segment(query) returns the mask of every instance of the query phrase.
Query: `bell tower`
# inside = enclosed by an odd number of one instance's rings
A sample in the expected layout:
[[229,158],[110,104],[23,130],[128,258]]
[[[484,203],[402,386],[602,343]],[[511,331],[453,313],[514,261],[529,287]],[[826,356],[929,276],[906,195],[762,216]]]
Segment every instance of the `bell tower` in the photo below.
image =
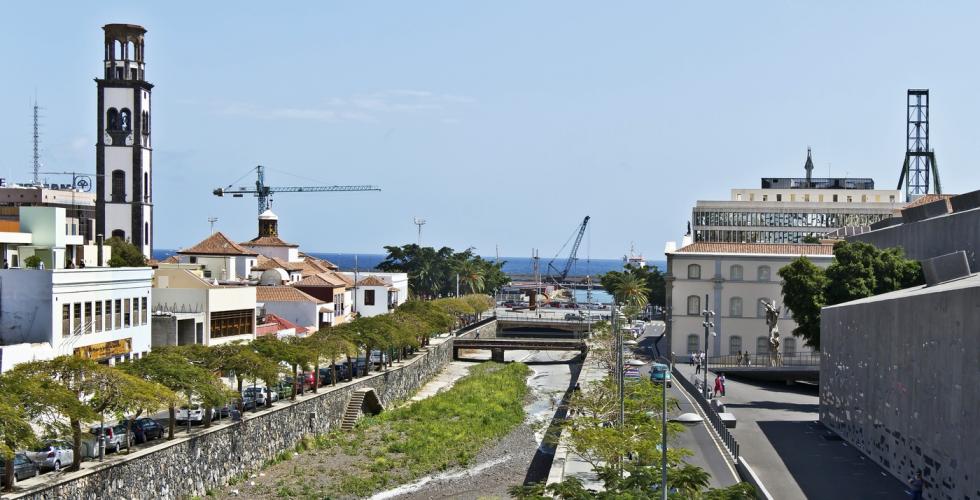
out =
[[151,91],[154,86],[145,80],[144,37],[146,31],[142,26],[126,24],[106,24],[104,28],[104,75],[96,79],[98,96],[97,125],[97,157],[96,232],[106,238],[119,237],[131,242],[148,258],[152,255],[153,236],[152,196]]

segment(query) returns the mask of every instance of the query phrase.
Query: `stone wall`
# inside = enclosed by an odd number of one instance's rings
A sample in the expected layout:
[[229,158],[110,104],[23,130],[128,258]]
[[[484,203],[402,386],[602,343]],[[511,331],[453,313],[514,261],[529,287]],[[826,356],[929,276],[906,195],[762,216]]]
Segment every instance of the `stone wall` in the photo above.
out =
[[206,494],[208,490],[223,486],[231,479],[254,471],[283,451],[292,450],[298,441],[306,435],[325,433],[339,426],[346,406],[353,392],[362,388],[374,388],[385,407],[411,396],[428,380],[444,368],[451,358],[453,340],[449,338],[441,342],[434,340],[427,353],[385,372],[376,372],[349,385],[334,389],[322,388],[320,394],[292,404],[281,402],[271,409],[254,414],[248,413],[244,421],[224,425],[134,453],[121,462],[108,463],[66,475],[58,483],[39,486],[10,498],[58,500],[120,498],[174,499]]
[[847,241],[860,241],[871,244],[881,249],[895,247],[903,248],[906,256],[913,259],[922,260],[962,250],[966,252],[972,272],[980,272],[980,262],[977,258],[977,252],[980,248],[980,210],[974,209],[966,211],[954,213],[916,222],[902,224],[848,237]]
[[980,337],[977,333],[980,322],[980,275],[930,287],[918,287],[824,308],[821,317],[821,334],[820,421],[903,481],[920,468],[927,483],[924,497],[932,499],[980,498],[980,435],[975,426],[980,418],[980,364]]

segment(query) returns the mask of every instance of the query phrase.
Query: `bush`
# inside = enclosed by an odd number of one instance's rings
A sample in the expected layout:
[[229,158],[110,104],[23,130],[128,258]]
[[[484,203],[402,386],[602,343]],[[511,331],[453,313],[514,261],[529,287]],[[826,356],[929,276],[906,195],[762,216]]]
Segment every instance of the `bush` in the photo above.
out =
[[112,237],[107,242],[111,248],[112,255],[108,262],[110,267],[144,267],[147,265],[145,256],[142,253],[136,246],[118,237]]
[[38,269],[43,259],[35,255],[32,255],[24,259],[24,264],[27,268]]

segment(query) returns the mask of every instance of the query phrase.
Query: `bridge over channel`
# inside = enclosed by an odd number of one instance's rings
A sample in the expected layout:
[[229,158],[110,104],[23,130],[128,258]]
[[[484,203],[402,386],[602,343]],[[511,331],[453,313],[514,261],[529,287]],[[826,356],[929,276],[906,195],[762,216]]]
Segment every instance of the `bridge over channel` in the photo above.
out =
[[780,356],[777,366],[772,366],[768,355],[752,355],[747,359],[733,355],[713,357],[707,358],[707,368],[714,373],[725,373],[727,377],[736,377],[764,381],[784,381],[788,383],[796,381],[818,382],[820,369],[820,353],[798,353],[797,354]]
[[585,341],[580,339],[506,338],[455,338],[453,348],[453,360],[460,359],[459,353],[460,349],[479,350],[491,350],[491,361],[504,362],[504,352],[508,350],[564,351],[576,350],[584,354],[588,348]]
[[576,338],[590,331],[590,324],[599,321],[600,317],[576,319],[565,319],[564,315],[577,316],[577,312],[565,310],[557,312],[543,311],[539,313],[532,311],[522,314],[497,315],[497,336],[501,337],[533,334],[534,337],[559,337]]

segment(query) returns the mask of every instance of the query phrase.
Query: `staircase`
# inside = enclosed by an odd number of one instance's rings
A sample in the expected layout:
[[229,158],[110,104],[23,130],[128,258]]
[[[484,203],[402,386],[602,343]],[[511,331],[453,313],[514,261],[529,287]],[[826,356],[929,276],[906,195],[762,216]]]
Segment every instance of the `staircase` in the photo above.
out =
[[370,389],[361,389],[354,392],[346,408],[341,424],[341,429],[347,431],[352,430],[362,413],[362,408],[365,395]]

